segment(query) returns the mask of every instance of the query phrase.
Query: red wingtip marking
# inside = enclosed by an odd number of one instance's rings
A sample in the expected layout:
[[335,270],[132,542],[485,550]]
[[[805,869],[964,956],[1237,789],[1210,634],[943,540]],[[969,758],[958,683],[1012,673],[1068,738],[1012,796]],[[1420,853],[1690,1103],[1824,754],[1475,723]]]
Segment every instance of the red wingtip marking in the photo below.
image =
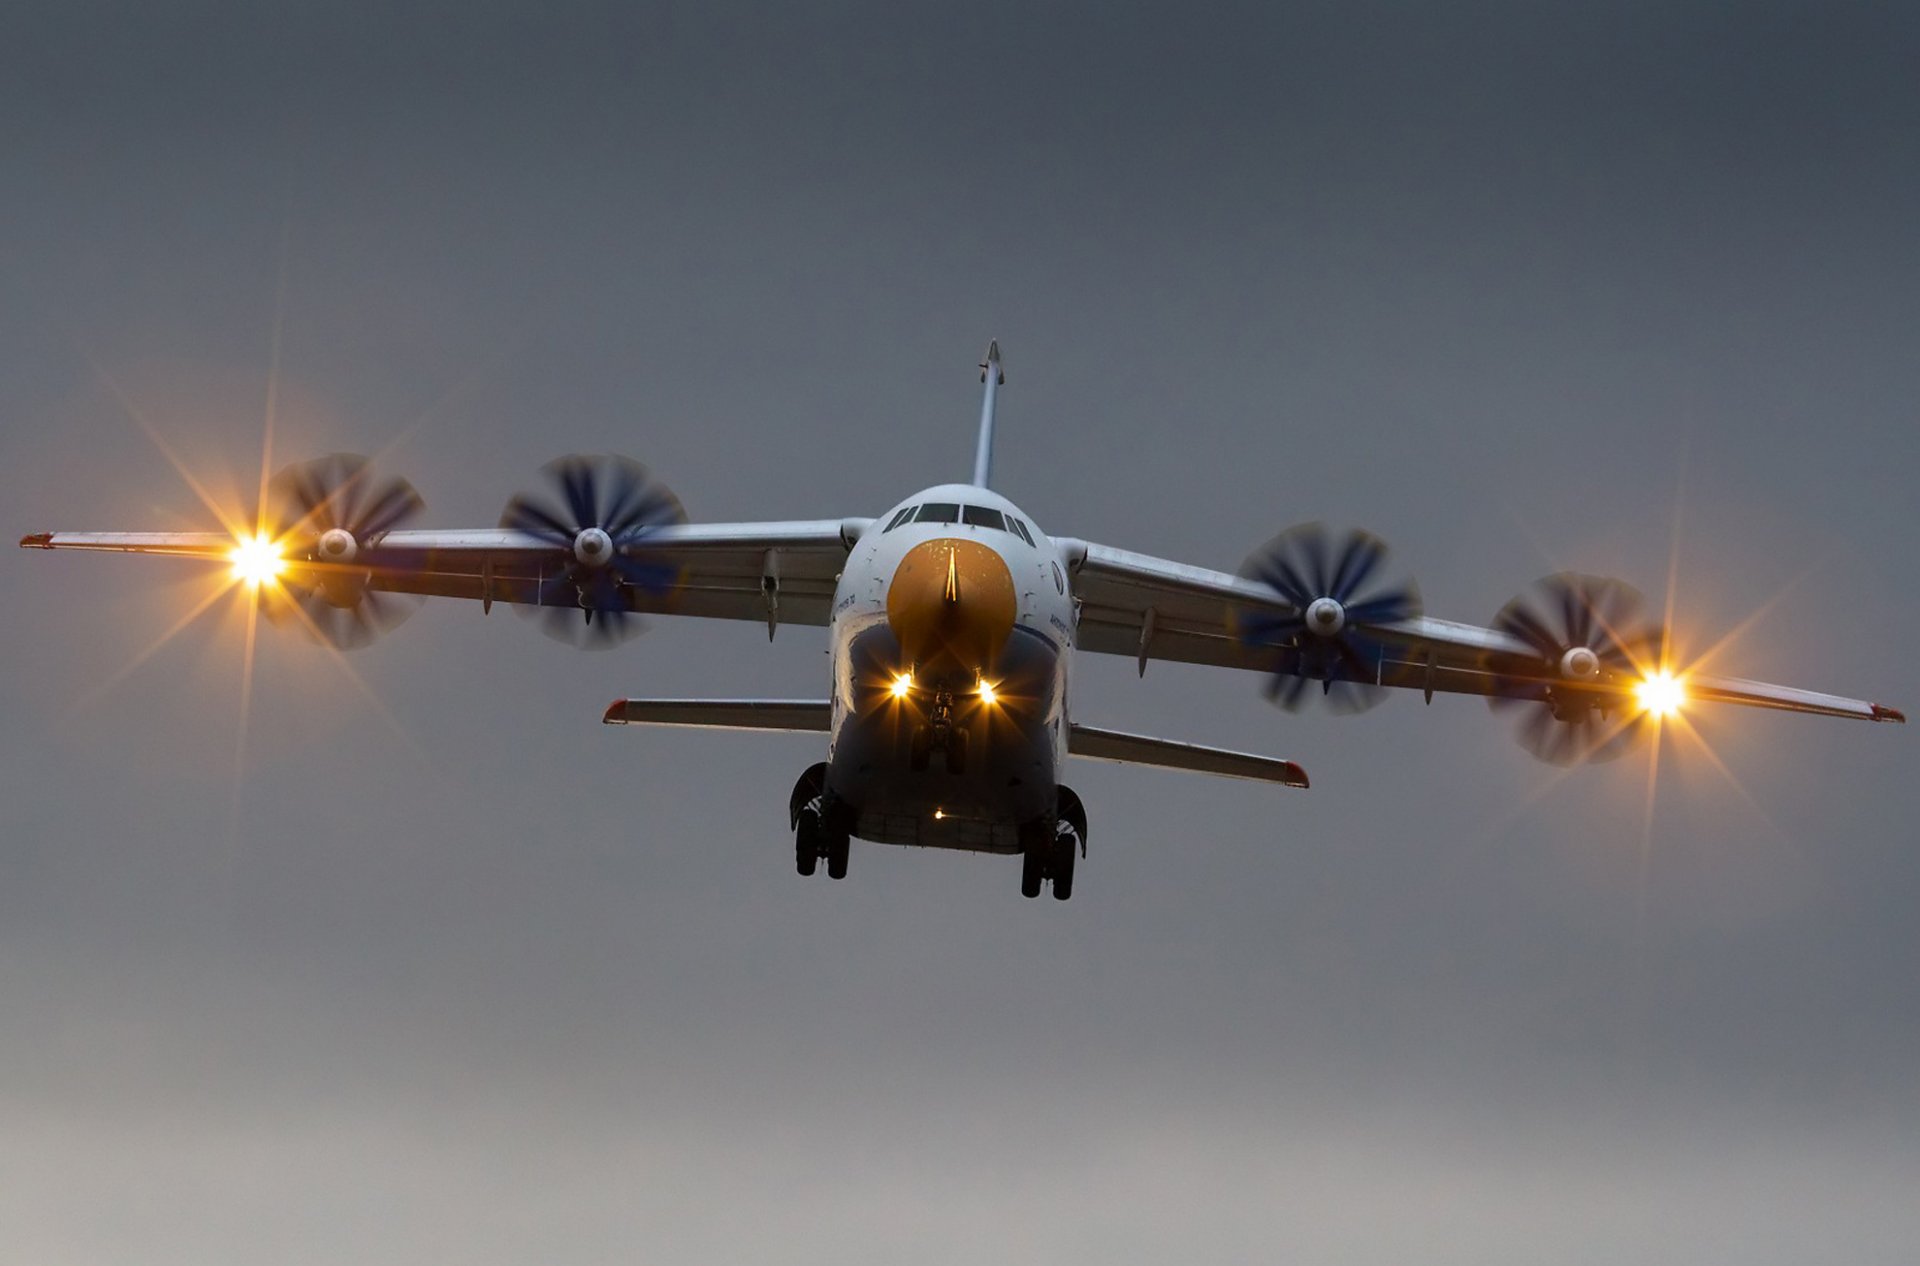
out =
[[20,548],[33,548],[52,549],[52,532],[30,534],[22,537],[19,543]]
[[1873,718],[1877,721],[1888,721],[1906,724],[1906,716],[1899,710],[1877,703],[1872,705]]
[[625,722],[618,716],[627,700],[621,699],[615,701],[609,705],[603,715],[603,724],[622,724]]

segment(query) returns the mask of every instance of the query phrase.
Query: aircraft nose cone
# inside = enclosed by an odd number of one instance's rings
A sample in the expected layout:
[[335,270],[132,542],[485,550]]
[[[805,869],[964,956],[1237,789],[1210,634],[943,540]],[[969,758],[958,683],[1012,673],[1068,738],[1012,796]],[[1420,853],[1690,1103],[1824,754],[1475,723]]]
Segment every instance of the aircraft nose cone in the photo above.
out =
[[1010,635],[1018,610],[1016,589],[1005,560],[989,546],[964,538],[937,538],[912,547],[897,567],[887,592],[887,619],[908,663],[930,671],[978,674],[990,666]]

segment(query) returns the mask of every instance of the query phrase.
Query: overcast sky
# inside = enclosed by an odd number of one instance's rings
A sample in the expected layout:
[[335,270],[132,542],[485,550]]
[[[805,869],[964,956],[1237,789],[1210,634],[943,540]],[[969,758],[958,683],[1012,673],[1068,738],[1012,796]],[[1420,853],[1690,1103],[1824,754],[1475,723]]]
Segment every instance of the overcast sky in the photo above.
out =
[[[1474,700],[1399,698],[1361,718],[1281,714],[1235,673],[1087,662],[1074,680],[1082,720],[1297,758],[1309,792],[1076,763],[1093,837],[1071,903],[1021,901],[1015,861],[856,844],[847,881],[795,877],[783,807],[816,738],[606,729],[600,710],[621,693],[825,694],[820,631],[666,621],[614,655],[573,653],[507,612],[437,604],[345,666],[293,635],[264,636],[244,695],[242,619],[223,604],[140,660],[204,593],[204,576],[166,561],[13,552],[0,574],[0,1228],[10,1260],[52,1263],[799,1261],[1912,1262],[1920,1239],[1920,855],[1912,730],[1769,714],[1700,714],[1707,745],[1667,747],[1649,820],[1645,758],[1559,775]],[[276,459],[371,451],[425,493],[428,526],[487,526],[553,455],[629,452],[670,482],[696,520],[864,515],[970,468],[981,347],[1004,347],[998,482],[1046,530],[1228,569],[1280,527],[1314,516],[1378,531],[1438,616],[1482,622],[1538,575],[1570,566],[1676,594],[1682,643],[1702,650],[1762,608],[1717,667],[1915,708],[1920,449],[1920,20],[1893,5],[937,5],[432,6],[46,5],[8,17],[0,44],[0,503],[12,532],[214,526],[134,412],[222,498],[255,480],[277,355]]]

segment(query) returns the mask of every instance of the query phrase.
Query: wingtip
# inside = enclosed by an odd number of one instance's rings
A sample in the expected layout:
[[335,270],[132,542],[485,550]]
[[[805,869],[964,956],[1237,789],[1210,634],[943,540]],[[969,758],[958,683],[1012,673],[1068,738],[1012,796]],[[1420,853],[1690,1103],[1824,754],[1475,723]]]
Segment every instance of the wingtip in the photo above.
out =
[[1906,723],[1907,719],[1902,711],[1885,705],[1876,703],[1871,705],[1874,720],[1883,722]]
[[612,702],[603,713],[602,723],[609,725],[623,725],[627,723],[623,715],[627,699],[619,699]]
[[46,532],[29,534],[20,538],[19,547],[26,548],[53,549],[52,541],[53,533]]

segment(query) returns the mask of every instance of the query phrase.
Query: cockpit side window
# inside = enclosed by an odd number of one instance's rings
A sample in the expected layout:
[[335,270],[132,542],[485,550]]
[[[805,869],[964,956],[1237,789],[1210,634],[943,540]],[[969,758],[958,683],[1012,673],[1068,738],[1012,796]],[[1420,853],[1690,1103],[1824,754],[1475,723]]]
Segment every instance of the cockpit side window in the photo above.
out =
[[1008,515],[1007,521],[1011,528],[1030,546],[1034,547],[1035,543],[1026,526],[1019,518]]
[[956,503],[929,502],[921,506],[914,521],[921,523],[951,524],[960,520],[960,506]]
[[917,507],[910,505],[900,510],[886,526],[883,530],[889,532],[900,526],[911,519]]
[[993,508],[968,505],[963,510],[964,522],[969,525],[991,528],[1002,531],[1007,530],[1004,515],[998,510]]

